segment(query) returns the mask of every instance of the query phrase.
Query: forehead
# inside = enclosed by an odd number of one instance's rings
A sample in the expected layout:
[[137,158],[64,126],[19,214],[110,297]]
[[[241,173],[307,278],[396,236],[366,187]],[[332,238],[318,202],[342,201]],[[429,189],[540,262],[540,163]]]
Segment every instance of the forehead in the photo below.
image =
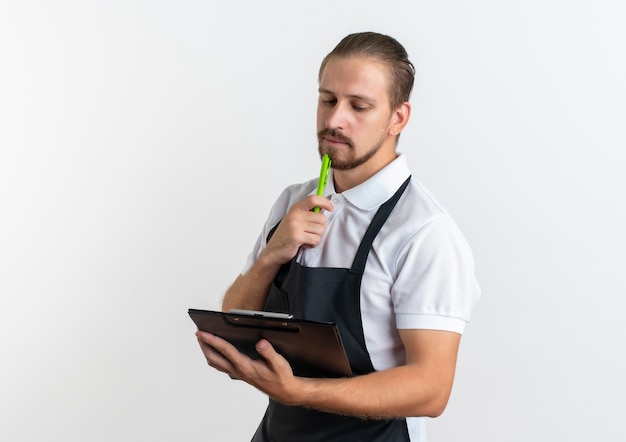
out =
[[384,62],[378,59],[371,57],[360,57],[356,56],[344,57],[335,56],[328,59],[320,77],[320,92],[327,92],[340,95],[372,96],[379,100],[383,98],[387,100],[388,82],[388,68]]

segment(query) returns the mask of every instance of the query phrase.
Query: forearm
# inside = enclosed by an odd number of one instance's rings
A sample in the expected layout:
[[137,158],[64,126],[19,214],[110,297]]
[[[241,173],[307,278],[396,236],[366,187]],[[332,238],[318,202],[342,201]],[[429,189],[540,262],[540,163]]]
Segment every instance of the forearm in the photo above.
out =
[[300,379],[302,385],[299,394],[294,399],[294,404],[333,413],[370,418],[398,418],[412,416],[439,416],[445,408],[450,394],[451,381],[442,379],[426,379],[418,365],[406,365],[399,367],[352,378],[330,379]]
[[222,310],[226,312],[232,309],[262,310],[270,287],[281,265],[272,263],[268,260],[261,256],[245,274],[238,277],[226,292],[222,304]]
[[407,363],[402,366],[351,378],[321,379],[295,377],[287,360],[279,354],[267,340],[261,339],[255,347],[262,359],[252,359],[241,353],[231,344],[223,339],[206,333],[198,332],[198,336],[209,365],[238,379],[242,379],[281,403],[316,409],[338,414],[374,418],[396,418],[414,416],[426,416],[435,417],[441,414],[446,407],[452,388],[460,337],[457,333],[434,330],[399,330],[406,352]]
[[456,333],[436,330],[399,330],[406,352],[407,361],[405,365],[357,377],[337,379],[315,379],[295,378],[296,384],[283,391],[291,393],[285,399],[295,404],[341,414],[377,418],[390,418],[414,416],[424,416],[435,417],[440,415],[446,407],[452,388],[460,339],[460,335]]

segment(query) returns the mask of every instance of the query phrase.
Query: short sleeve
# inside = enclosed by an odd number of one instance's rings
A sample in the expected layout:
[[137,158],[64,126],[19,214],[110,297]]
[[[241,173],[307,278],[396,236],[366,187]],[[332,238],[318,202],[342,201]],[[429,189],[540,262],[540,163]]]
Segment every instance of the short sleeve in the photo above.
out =
[[434,217],[426,223],[413,235],[402,249],[396,262],[396,280],[392,289],[392,298],[398,329],[433,329],[446,330],[462,333],[465,325],[470,319],[472,309],[480,295],[480,289],[475,277],[474,259],[470,247],[454,222],[445,213]]

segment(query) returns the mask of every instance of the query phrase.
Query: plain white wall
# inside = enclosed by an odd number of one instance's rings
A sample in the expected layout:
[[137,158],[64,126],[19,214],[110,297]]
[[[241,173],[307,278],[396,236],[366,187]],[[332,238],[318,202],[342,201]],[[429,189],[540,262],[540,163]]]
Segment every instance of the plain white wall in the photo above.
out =
[[400,150],[408,155],[415,173],[448,207],[472,245],[484,294],[464,335],[454,391],[446,414],[430,422],[430,441],[570,441],[624,440],[626,348],[622,341],[626,293],[626,187],[624,154],[626,110],[625,11],[622,1],[359,1],[68,1],[1,1],[0,16],[0,440],[15,441],[248,440],[264,411],[264,396],[205,367],[186,308],[217,308],[222,293],[241,268],[273,200],[286,184],[314,177],[318,169],[315,136],[316,74],[321,58],[347,33],[369,29],[393,35],[405,45],[418,69],[412,119],[401,140]]

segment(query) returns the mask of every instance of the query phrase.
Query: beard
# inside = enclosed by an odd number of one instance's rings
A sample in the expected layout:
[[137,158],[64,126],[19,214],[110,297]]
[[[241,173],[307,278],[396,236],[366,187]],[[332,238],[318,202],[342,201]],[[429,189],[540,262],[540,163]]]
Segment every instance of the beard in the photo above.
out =
[[[350,138],[335,130],[331,129],[324,129],[318,132],[318,151],[321,158],[324,154],[328,154],[332,162],[331,167],[336,170],[348,170],[356,168],[365,163],[375,155],[382,146],[384,139],[384,135],[369,149],[361,156],[357,157],[355,152],[354,143]],[[338,148],[331,146],[323,146],[323,139],[326,135],[346,143],[346,148]]]

